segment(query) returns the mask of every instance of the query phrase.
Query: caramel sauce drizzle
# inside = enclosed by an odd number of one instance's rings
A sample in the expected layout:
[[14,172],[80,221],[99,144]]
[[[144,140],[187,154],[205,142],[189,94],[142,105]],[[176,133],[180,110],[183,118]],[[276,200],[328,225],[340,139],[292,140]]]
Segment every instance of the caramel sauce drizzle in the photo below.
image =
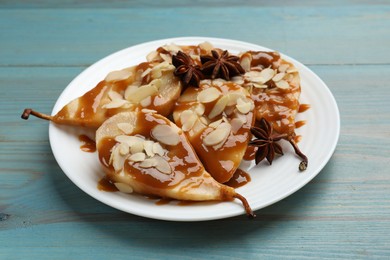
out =
[[79,141],[82,143],[80,147],[81,150],[85,152],[89,152],[92,153],[96,151],[96,142],[90,138],[86,135],[80,135],[79,137]]

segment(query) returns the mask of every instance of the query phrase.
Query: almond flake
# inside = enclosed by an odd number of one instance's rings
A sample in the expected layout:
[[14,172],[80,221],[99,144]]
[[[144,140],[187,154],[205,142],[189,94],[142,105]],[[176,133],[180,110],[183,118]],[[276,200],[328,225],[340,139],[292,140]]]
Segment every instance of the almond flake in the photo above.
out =
[[188,120],[191,116],[192,115],[194,114],[192,110],[184,110],[180,115],[180,121],[183,126]]
[[212,44],[209,42],[202,42],[204,43],[200,43],[199,46],[200,48],[208,52],[209,52],[214,48]]
[[170,164],[163,158],[159,156],[156,156],[157,163],[155,167],[157,170],[161,172],[166,174],[170,174],[172,171]]
[[132,154],[129,158],[130,161],[136,162],[140,162],[145,160],[146,158],[146,157],[145,153],[139,152],[138,153]]
[[210,127],[215,129],[216,128],[222,123],[222,119],[220,119],[218,120],[213,122],[208,125]]
[[287,72],[285,71],[289,68],[289,64],[281,64],[278,68],[279,71],[282,72]]
[[229,100],[227,104],[225,105],[228,106],[232,106],[236,105],[237,101],[237,99],[241,98],[245,98],[245,95],[243,93],[239,92],[232,92],[227,95],[229,98]]
[[148,158],[141,162],[139,165],[140,168],[148,168],[155,167],[157,165],[157,161],[153,156],[152,158]]
[[151,72],[153,70],[151,68],[147,68],[141,75],[142,79],[143,78]]
[[243,126],[245,122],[240,118],[233,118],[230,123],[231,123],[232,129],[232,131],[234,134],[237,133],[238,130]]
[[133,193],[133,189],[130,185],[122,183],[116,182],[114,184],[119,191],[125,193]]
[[235,110],[235,106],[229,106],[225,108],[224,113],[228,116],[230,116],[234,111]]
[[154,142],[153,144],[153,148],[152,149],[154,154],[159,154],[157,155],[163,156],[164,154],[164,150],[161,145],[157,142]]
[[133,154],[139,153],[143,152],[144,148],[144,142],[135,142],[134,144],[130,146],[130,152]]
[[145,108],[141,110],[141,112],[146,113],[157,113],[157,111],[155,110],[149,109],[145,109]]
[[127,100],[129,100],[129,97],[135,92],[136,92],[139,87],[138,85],[129,85],[126,89],[124,94],[124,98]]
[[272,79],[274,82],[277,82],[283,79],[286,74],[287,73],[281,72],[283,73],[279,73],[275,75]]
[[291,67],[293,68],[288,69],[286,72],[290,74],[290,73],[294,73],[298,72],[298,69],[295,67]]
[[251,102],[247,101],[243,100],[245,99],[240,98],[237,100],[237,104],[236,107],[239,112],[243,114],[247,114],[251,109],[252,105],[251,107]]
[[123,70],[113,71],[108,74],[105,79],[105,81],[110,82],[118,81],[127,79],[128,78],[134,74],[130,71],[125,69]]
[[120,135],[119,135],[115,137],[115,141],[119,142],[120,143],[125,143],[130,147],[134,145],[134,144],[139,142],[143,143],[144,141],[145,140],[141,138],[136,136]]
[[152,129],[151,134],[155,139],[161,143],[168,145],[176,145],[180,142],[180,138],[177,129],[176,129],[169,125],[157,125]]
[[284,89],[288,89],[290,87],[288,83],[286,82],[288,81],[282,80],[281,81],[275,82],[275,85],[279,88]]
[[151,105],[152,101],[152,100],[151,96],[149,96],[144,99],[140,101],[140,105],[143,107],[146,107]]
[[206,136],[204,137],[203,142],[206,146],[212,146],[221,143],[225,141],[229,135],[231,131],[231,125],[228,123],[224,123],[221,123],[215,130],[211,132]]
[[109,98],[114,101],[115,100],[123,100],[123,99],[122,95],[115,91],[110,90],[108,93]]
[[190,130],[191,130],[195,123],[198,118],[198,116],[194,113],[192,113],[187,119],[185,123],[182,126],[182,130],[186,132]]
[[102,106],[102,108],[109,109],[118,108],[123,106],[127,104],[129,104],[129,102],[123,99],[118,99],[111,101],[112,102],[106,104]]
[[117,126],[123,133],[127,134],[131,134],[133,131],[134,130],[134,126],[132,124],[128,123],[118,123]]
[[268,86],[265,84],[252,83],[252,86],[256,88],[263,89],[267,88]]
[[271,79],[272,79],[275,74],[275,71],[273,69],[269,68],[267,68],[263,69],[260,73],[260,77],[263,78],[263,83],[265,83],[269,81]]
[[122,143],[118,146],[119,154],[123,156],[129,154],[129,146],[127,144],[123,143]]
[[141,86],[129,96],[128,95],[128,100],[133,103],[137,103],[146,98],[149,96],[155,95],[158,91],[161,85],[161,80],[159,79],[155,79],[147,85]]
[[147,61],[149,62],[157,59],[159,55],[160,54],[156,51],[153,51],[149,53],[146,57]]
[[225,95],[220,98],[219,99],[214,106],[210,112],[208,116],[211,119],[221,114],[224,110],[229,100],[229,96]]
[[155,142],[148,140],[143,143],[143,144],[146,155],[150,157],[153,157],[155,154],[153,150],[153,147]]
[[241,60],[240,63],[241,67],[247,72],[250,71],[252,58],[252,55],[243,55]]
[[165,62],[160,63],[154,67],[153,66],[152,72],[151,74],[154,79],[160,78],[162,76],[162,72],[165,71],[172,71],[176,68],[173,65],[168,62],[164,61]]
[[244,80],[242,76],[234,76],[236,77],[232,77],[231,80],[232,82],[240,85],[244,83]]
[[160,56],[165,62],[172,63],[172,60],[171,56],[163,53],[160,53]]
[[217,88],[213,87],[210,87],[205,89],[200,92],[197,98],[199,102],[204,103],[208,103],[213,101],[217,99],[218,99],[221,94],[221,93]]
[[201,103],[199,103],[195,109],[195,112],[200,116],[202,116],[204,114],[205,110],[205,106]]

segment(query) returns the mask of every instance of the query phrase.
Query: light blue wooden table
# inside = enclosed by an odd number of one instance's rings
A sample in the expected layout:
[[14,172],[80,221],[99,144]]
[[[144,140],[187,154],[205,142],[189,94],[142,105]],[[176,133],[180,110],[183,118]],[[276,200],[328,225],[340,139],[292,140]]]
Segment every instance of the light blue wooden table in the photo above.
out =
[[[384,1],[275,1],[206,1],[115,1],[111,3],[91,1],[21,1],[1,0],[0,6],[0,259],[246,259],[312,259],[316,258],[373,259],[390,259],[390,19],[390,2]],[[259,217],[250,221],[243,216],[223,220],[194,223],[181,223],[152,220],[117,211],[91,198],[73,184],[60,169],[51,152],[48,139],[48,123],[39,120],[21,121],[20,114],[25,107],[32,106],[40,111],[50,112],[58,96],[71,80],[90,64],[115,51],[146,41],[180,36],[204,36],[236,39],[269,47],[287,54],[306,64],[326,82],[337,100],[341,115],[341,134],[338,146],[333,157],[317,177],[302,189],[280,202],[256,212]]]

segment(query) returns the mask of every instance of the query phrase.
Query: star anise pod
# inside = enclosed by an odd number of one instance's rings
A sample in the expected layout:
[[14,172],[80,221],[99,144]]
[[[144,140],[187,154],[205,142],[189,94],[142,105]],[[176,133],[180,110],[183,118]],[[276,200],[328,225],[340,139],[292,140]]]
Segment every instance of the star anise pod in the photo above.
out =
[[249,145],[255,146],[258,148],[256,152],[255,160],[256,164],[260,163],[264,159],[266,158],[270,165],[274,159],[275,154],[283,155],[282,147],[276,142],[287,136],[285,135],[277,134],[273,133],[273,129],[271,124],[266,120],[263,117],[260,121],[259,127],[254,126],[251,129],[252,134],[257,138],[251,141],[250,141]]
[[198,87],[199,85],[200,80],[203,79],[203,74],[201,71],[200,66],[195,63],[192,58],[180,50],[177,54],[172,56],[172,63],[175,67],[174,75],[180,77],[181,80],[185,88],[189,86]]
[[251,128],[251,132],[256,138],[248,144],[258,148],[255,155],[255,160],[256,164],[260,163],[265,157],[271,165],[276,153],[277,154],[283,155],[282,148],[277,142],[283,139],[287,140],[292,146],[295,152],[302,160],[299,166],[299,170],[302,171],[306,170],[308,164],[308,160],[306,156],[302,153],[295,142],[293,137],[286,134],[282,134],[274,133],[272,126],[266,119],[262,118],[259,123],[259,127],[255,126]]
[[211,50],[212,55],[207,55],[201,56],[202,70],[204,74],[209,76],[213,79],[218,78],[222,78],[228,81],[231,77],[245,73],[245,71],[238,62],[239,57],[233,55],[229,55],[228,51],[226,50],[220,53],[216,50]]

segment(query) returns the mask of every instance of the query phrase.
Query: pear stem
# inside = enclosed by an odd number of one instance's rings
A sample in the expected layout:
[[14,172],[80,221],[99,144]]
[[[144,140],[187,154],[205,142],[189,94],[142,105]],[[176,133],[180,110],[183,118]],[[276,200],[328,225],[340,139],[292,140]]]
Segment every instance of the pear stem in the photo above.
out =
[[21,118],[26,120],[28,119],[30,115],[32,115],[34,116],[42,119],[51,121],[53,117],[49,115],[45,114],[35,111],[30,108],[26,108],[23,113],[22,112]]
[[234,193],[236,194],[232,197],[239,199],[242,202],[245,209],[246,213],[249,218],[255,218],[256,216],[253,212],[248,202],[245,197],[244,197],[241,195],[237,193]]
[[306,170],[308,165],[308,159],[302,152],[299,148],[296,143],[293,139],[294,138],[289,138],[288,140],[294,149],[295,153],[302,159],[301,163],[299,165],[299,170],[302,171]]

